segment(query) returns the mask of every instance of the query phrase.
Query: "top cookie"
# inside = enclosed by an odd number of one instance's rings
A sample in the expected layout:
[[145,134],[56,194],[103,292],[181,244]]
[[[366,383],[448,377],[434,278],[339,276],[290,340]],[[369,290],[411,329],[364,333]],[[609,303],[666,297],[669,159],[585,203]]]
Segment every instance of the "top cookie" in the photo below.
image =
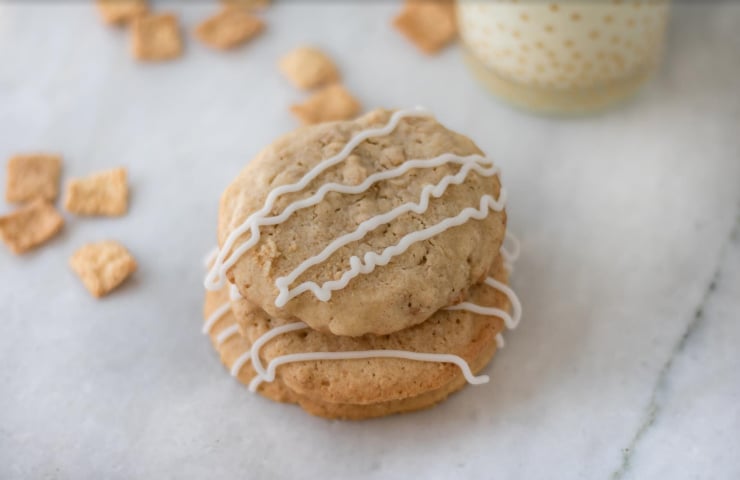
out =
[[495,167],[467,137],[448,130],[424,112],[377,110],[353,121],[337,122],[302,128],[280,138],[257,155],[226,190],[221,199],[218,233],[222,254],[209,278],[212,282],[219,268],[246,298],[275,318],[299,319],[315,329],[340,335],[388,334],[423,322],[439,309],[466,299],[470,288],[484,280],[497,254],[505,232],[504,197]]

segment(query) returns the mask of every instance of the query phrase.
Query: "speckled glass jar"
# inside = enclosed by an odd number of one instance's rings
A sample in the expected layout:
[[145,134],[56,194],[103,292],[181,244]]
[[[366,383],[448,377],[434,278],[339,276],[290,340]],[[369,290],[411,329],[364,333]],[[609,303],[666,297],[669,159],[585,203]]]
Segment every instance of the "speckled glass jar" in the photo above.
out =
[[555,2],[528,0],[458,0],[458,19],[467,61],[477,77],[495,94],[519,106],[538,111],[552,113],[579,113],[600,109],[632,95],[654,70],[660,58],[669,9],[669,0],[630,1],[622,0],[561,1]]

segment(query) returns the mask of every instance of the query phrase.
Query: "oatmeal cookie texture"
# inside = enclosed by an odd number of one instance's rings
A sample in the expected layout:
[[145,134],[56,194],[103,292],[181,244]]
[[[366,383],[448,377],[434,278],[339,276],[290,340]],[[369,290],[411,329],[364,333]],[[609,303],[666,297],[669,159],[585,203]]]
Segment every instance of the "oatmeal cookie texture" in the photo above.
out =
[[[296,211],[281,223],[261,226],[259,241],[236,260],[227,273],[244,297],[271,317],[300,320],[322,332],[350,336],[392,333],[421,323],[443,308],[463,301],[471,295],[471,288],[484,281],[491,270],[504,236],[506,215],[501,207],[489,210],[484,199],[500,199],[503,192],[494,168],[476,164],[485,160],[471,139],[447,129],[429,116],[411,116],[398,120],[394,130],[359,143],[343,161],[321,173],[303,189],[276,199],[269,215],[278,215],[296,202],[311,196],[326,184],[359,185],[376,173],[402,168],[413,160],[421,161],[416,168],[372,184],[358,194],[327,193],[320,202]],[[250,216],[261,209],[273,188],[297,182],[324,160],[338,154],[358,132],[388,126],[394,112],[379,109],[353,121],[331,123],[300,129],[279,139],[255,157],[222,196],[219,220],[219,241],[221,245]],[[277,281],[296,271],[310,258],[322,252],[338,238],[357,231],[364,222],[389,213],[397,207],[425,203],[425,208],[405,211],[339,247],[326,258],[302,272],[290,286],[295,287],[309,281],[319,285],[338,280],[360,259],[398,244],[408,237],[480,209],[478,218],[470,217],[425,239],[411,243],[406,250],[371,271],[356,275],[343,287],[331,292],[331,301],[322,301],[309,290],[299,294],[279,307]],[[425,166],[424,163],[445,155],[453,155],[458,160]],[[248,232],[234,244],[234,249],[249,239]],[[438,185],[436,197],[428,189]]]

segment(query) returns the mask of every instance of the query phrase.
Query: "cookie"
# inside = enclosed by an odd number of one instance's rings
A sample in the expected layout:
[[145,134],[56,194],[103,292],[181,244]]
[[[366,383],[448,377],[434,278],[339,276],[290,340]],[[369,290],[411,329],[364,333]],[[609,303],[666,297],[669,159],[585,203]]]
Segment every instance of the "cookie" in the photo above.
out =
[[210,289],[219,286],[227,276],[246,299],[272,317],[304,321],[313,329],[344,336],[385,335],[419,324],[441,309],[468,298],[470,288],[486,279],[503,239],[506,220],[505,193],[500,184],[497,169],[468,138],[445,128],[425,112],[414,110],[391,111],[377,110],[356,120],[302,128],[283,137],[257,155],[221,196],[218,235],[221,252],[205,283]]
[[318,49],[311,47],[303,46],[293,50],[281,58],[278,65],[281,72],[294,86],[300,89],[307,90],[311,89],[339,81],[339,73],[334,63],[325,53]]
[[38,198],[54,202],[58,195],[58,188],[62,162],[60,155],[48,154],[25,154],[11,157],[7,165],[7,176],[6,201],[13,203],[23,203]]
[[145,15],[148,11],[148,4],[147,0],[96,0],[96,4],[99,12],[102,18],[106,23],[114,25],[124,25],[129,23],[139,16]]
[[23,254],[45,243],[57,234],[63,228],[64,220],[51,203],[40,198],[8,215],[0,216],[0,238],[14,254]]
[[359,102],[341,85],[337,84],[333,84],[318,90],[302,103],[291,106],[290,111],[305,125],[309,125],[326,122],[351,119],[359,112],[361,107]]
[[[284,364],[276,369],[274,382],[261,382],[257,390],[268,398],[296,403],[309,412],[323,417],[361,419],[420,409],[434,405],[465,385],[466,379],[459,366],[449,363],[369,356],[361,359],[310,360]],[[305,352],[340,352],[374,351],[369,355],[380,355],[376,350],[387,352],[395,350],[458,356],[474,372],[480,371],[489,361],[496,349],[496,338],[505,325],[500,317],[479,315],[470,311],[439,311],[423,324],[387,336],[339,337],[310,330],[305,328],[275,336],[260,348],[259,357],[263,369],[276,359]],[[244,362],[244,353],[235,358],[239,351],[248,352],[253,344],[267,333],[291,323],[285,320],[271,318],[245,300],[233,300],[232,308],[219,316],[216,323],[211,322],[211,336],[227,367],[231,368],[242,359],[234,372],[244,384],[252,384],[258,373],[250,361]],[[505,312],[509,310],[509,298],[502,292],[486,286],[477,288],[473,296],[476,302]],[[206,314],[211,315],[222,305],[229,305],[228,295],[209,292],[206,301]],[[496,267],[496,279],[504,283],[506,274],[499,260]],[[228,332],[237,323],[243,336],[236,331],[224,339],[222,332]]]
[[79,215],[93,216],[120,216],[126,214],[128,207],[128,196],[127,173],[126,168],[117,168],[110,170],[96,173],[84,178],[73,179],[68,182],[64,207],[68,212]]
[[199,24],[195,31],[195,36],[203,43],[213,48],[221,50],[227,50],[240,46],[259,34],[264,28],[264,23],[258,18],[250,14],[244,9],[233,7],[228,7]]
[[119,243],[112,241],[104,241],[95,243],[86,244],[76,251],[69,261],[70,267],[80,278],[87,289],[94,297],[99,298],[106,295],[117,287],[137,269],[137,263],[131,254]]
[[182,54],[182,41],[178,19],[176,15],[168,13],[160,13],[136,17],[132,23],[131,40],[131,47],[134,58],[141,61],[163,61],[175,59]]
[[393,24],[399,31],[423,52],[429,54],[435,54],[455,38],[457,29],[454,7],[452,0],[407,0],[401,13],[394,19]]

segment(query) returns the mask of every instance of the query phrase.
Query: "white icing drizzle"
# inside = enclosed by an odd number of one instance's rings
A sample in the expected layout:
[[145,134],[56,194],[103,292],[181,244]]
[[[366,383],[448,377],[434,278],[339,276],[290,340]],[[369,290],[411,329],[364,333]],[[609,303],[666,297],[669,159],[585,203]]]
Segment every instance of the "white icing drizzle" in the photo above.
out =
[[[229,312],[231,306],[230,302],[226,302],[213,311],[206,321],[202,329],[202,334],[210,334],[216,323],[225,315]],[[235,285],[229,285],[229,296],[230,300],[236,300],[242,298],[240,293]]]
[[230,303],[227,302],[216,309],[211,314],[207,319],[202,329],[202,334],[210,334],[210,333],[217,322],[225,315],[229,312],[230,308]]
[[418,361],[448,363],[452,363],[458,366],[468,382],[475,385],[487,383],[489,379],[488,375],[474,376],[467,362],[459,356],[450,354],[440,354],[422,353],[399,350],[368,350],[366,351],[332,352],[314,352],[290,354],[274,358],[268,365],[266,376],[258,375],[249,383],[249,390],[254,392],[263,381],[274,382],[277,367],[289,363],[322,360],[336,360],[378,358],[397,358]]
[[204,256],[203,263],[206,269],[209,269],[212,265],[218,256],[219,250],[218,246],[215,246]]
[[501,333],[497,333],[495,337],[495,339],[497,347],[498,348],[500,349],[505,347],[505,343],[503,335]]
[[[480,210],[485,211],[484,215],[471,213],[468,208],[455,217],[450,217],[431,227],[407,234],[398,244],[387,248],[380,254],[369,252],[364,255],[364,263],[356,255],[350,258],[351,269],[346,271],[339,280],[329,281],[320,286],[312,281],[305,282],[292,289],[288,288],[298,277],[311,267],[320,264],[343,246],[363,238],[371,231],[394,220],[405,213],[413,212],[419,214],[423,213],[428,209],[430,199],[441,197],[450,185],[463,183],[471,170],[483,176],[493,176],[499,172],[498,168],[489,160],[477,155],[462,157],[447,153],[447,161],[453,160],[464,165],[457,174],[445,176],[438,184],[424,186],[418,203],[409,202],[401,205],[385,213],[373,217],[363,222],[352,232],[341,236],[333,241],[320,253],[304,261],[285,277],[280,277],[274,281],[280,292],[275,302],[276,306],[283,307],[289,300],[306,291],[311,291],[320,301],[328,301],[331,297],[331,292],[345,287],[351,279],[361,274],[371,273],[378,265],[385,265],[395,256],[402,254],[413,244],[439,234],[451,227],[464,223],[471,217],[479,219],[487,216],[489,208],[500,212],[505,205],[506,193],[502,187],[498,201],[487,195],[482,196]],[[487,199],[486,204],[488,208],[484,207],[483,199]],[[487,163],[488,167],[480,166]]]
[[515,329],[520,321],[522,311],[521,304],[516,294],[505,284],[489,276],[485,281],[487,285],[505,294],[512,306],[512,315],[504,310],[498,308],[481,306],[470,302],[463,302],[446,308],[446,310],[457,311],[462,310],[482,315],[499,317],[503,319],[508,329]]
[[[210,290],[216,290],[224,285],[225,273],[238,259],[242,255],[257,243],[260,237],[260,227],[266,219],[278,197],[287,193],[292,193],[304,190],[309,183],[326,170],[346,159],[356,147],[369,138],[388,135],[394,130],[403,118],[431,116],[430,112],[418,107],[413,109],[396,111],[384,127],[363,130],[354,136],[350,140],[338,154],[322,161],[304,175],[298,182],[277,187],[269,193],[262,208],[248,217],[243,223],[229,234],[205,279],[205,287]],[[251,237],[234,251],[229,253],[240,236],[247,232],[251,231]],[[324,194],[328,193],[328,189]]]
[[223,330],[217,335],[216,340],[217,345],[220,346],[224,343],[229,339],[239,333],[239,329],[237,324],[233,324]]
[[[520,255],[521,247],[520,243],[516,236],[507,231],[505,232],[504,243],[501,247],[500,251],[503,258],[503,265],[506,270],[509,273],[513,272],[513,265]],[[506,247],[507,240],[510,245],[510,249]]]

